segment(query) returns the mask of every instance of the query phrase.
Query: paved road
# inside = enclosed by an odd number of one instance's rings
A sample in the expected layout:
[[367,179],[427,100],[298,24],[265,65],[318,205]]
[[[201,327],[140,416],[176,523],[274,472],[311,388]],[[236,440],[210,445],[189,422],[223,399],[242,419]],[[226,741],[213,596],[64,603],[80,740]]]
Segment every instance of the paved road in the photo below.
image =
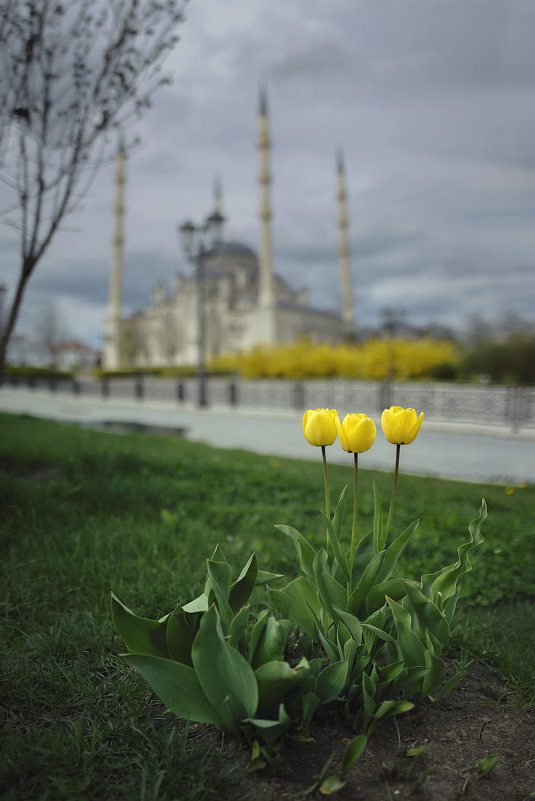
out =
[[[226,448],[241,448],[260,453],[303,459],[319,459],[318,450],[307,443],[302,434],[301,414],[296,412],[274,412],[269,410],[217,409],[202,410],[167,404],[78,399],[68,395],[52,395],[17,389],[1,388],[0,393],[0,411],[30,414],[49,419],[98,427],[106,423],[131,423],[164,429],[180,429],[188,439]],[[507,430],[496,427],[449,425],[426,420],[416,441],[402,450],[401,472],[488,482],[518,483],[524,481],[535,482],[535,432],[530,430],[514,435]],[[377,440],[372,449],[359,458],[362,468],[392,469],[395,448],[386,442],[378,426]],[[351,457],[336,444],[328,452],[330,462],[351,464]]]

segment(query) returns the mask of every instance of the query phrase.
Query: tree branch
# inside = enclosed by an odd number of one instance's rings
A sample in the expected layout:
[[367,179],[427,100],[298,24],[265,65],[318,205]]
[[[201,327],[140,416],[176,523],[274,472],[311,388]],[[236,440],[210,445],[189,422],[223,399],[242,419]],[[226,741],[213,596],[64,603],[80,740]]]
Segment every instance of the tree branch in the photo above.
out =
[[[53,240],[65,216],[76,207],[106,155],[110,132],[123,125],[146,109],[152,94],[161,82],[160,71],[164,57],[176,42],[175,30],[183,20],[182,10],[186,0],[110,0],[103,6],[99,0],[72,0],[64,4],[59,0],[3,0],[0,28],[0,179],[16,193],[18,220],[10,213],[5,221],[19,228],[21,236],[21,262],[18,282],[7,324],[0,343],[0,373],[3,368],[6,344],[15,323],[27,281]],[[90,176],[82,191],[79,183],[84,173]]]

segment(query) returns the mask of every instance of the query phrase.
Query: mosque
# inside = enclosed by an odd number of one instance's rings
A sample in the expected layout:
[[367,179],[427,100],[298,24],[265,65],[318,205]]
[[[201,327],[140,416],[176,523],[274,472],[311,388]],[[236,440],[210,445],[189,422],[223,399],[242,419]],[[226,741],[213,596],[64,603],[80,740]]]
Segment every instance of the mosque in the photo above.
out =
[[[216,185],[213,214],[209,218],[214,224],[215,235],[210,245],[196,253],[194,275],[177,274],[175,286],[170,294],[162,283],[154,288],[151,306],[125,317],[121,309],[121,288],[123,268],[123,236],[125,161],[124,153],[120,152],[117,159],[116,182],[115,228],[109,298],[104,334],[103,366],[108,369],[198,365],[200,356],[208,363],[216,356],[246,351],[257,345],[269,346],[292,343],[303,337],[313,342],[340,342],[352,337],[355,330],[347,226],[345,174],[341,154],[337,158],[339,253],[341,289],[344,307],[340,314],[310,306],[306,290],[295,290],[273,270],[271,251],[270,160],[270,144],[266,95],[262,91],[259,104],[260,210],[260,246],[258,255],[248,245],[224,239],[220,187]],[[185,223],[182,233],[195,233],[194,225]]]

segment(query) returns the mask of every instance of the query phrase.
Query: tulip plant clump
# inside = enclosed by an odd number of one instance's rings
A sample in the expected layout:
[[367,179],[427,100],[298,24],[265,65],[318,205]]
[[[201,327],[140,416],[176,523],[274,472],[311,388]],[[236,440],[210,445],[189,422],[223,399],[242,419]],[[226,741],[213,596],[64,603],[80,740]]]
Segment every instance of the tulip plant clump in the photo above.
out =
[[[308,410],[303,417],[303,431],[308,443],[321,449],[325,490],[325,544],[316,551],[305,536],[289,525],[276,526],[293,541],[297,556],[296,575],[284,584],[284,576],[260,570],[254,553],[236,576],[219,547],[208,561],[206,579],[202,594],[156,621],[137,617],[112,593],[112,617],[130,652],[123,658],[144,677],[169,710],[186,719],[212,724],[226,730],[253,749],[249,769],[281,766],[285,739],[308,740],[313,716],[321,706],[337,704],[355,735],[344,752],[340,776],[319,776],[320,791],[327,794],[340,790],[380,720],[411,710],[416,700],[437,700],[459,680],[459,674],[446,681],[446,666],[441,654],[450,637],[451,625],[459,594],[459,579],[471,569],[469,554],[484,540],[479,529],[487,514],[484,500],[477,518],[469,526],[469,538],[458,547],[456,563],[416,579],[399,575],[398,560],[416,532],[417,520],[396,536],[389,536],[397,489],[401,446],[414,442],[425,415],[395,406],[382,412],[381,423],[386,439],[396,447],[393,487],[386,523],[379,494],[374,484],[374,514],[370,530],[364,530],[358,518],[358,456],[373,447],[377,427],[366,414],[348,414],[341,421],[336,411],[326,409]],[[331,510],[326,450],[338,438],[343,449],[354,456],[353,512],[350,538],[344,536],[344,517],[349,489],[345,487],[332,514]]]

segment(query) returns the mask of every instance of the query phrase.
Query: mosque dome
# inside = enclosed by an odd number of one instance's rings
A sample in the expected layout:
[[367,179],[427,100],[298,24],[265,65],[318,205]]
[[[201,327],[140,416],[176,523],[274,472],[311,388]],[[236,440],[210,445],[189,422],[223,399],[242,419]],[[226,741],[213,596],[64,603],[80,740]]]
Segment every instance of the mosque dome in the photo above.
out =
[[204,258],[206,270],[216,274],[230,276],[236,287],[249,294],[256,292],[259,272],[257,254],[248,246],[242,243],[233,241],[217,241],[206,253]]
[[257,258],[256,253],[248,246],[240,242],[228,241],[217,241],[206,254],[208,258],[215,257],[231,258],[242,257],[247,257],[256,260]]

